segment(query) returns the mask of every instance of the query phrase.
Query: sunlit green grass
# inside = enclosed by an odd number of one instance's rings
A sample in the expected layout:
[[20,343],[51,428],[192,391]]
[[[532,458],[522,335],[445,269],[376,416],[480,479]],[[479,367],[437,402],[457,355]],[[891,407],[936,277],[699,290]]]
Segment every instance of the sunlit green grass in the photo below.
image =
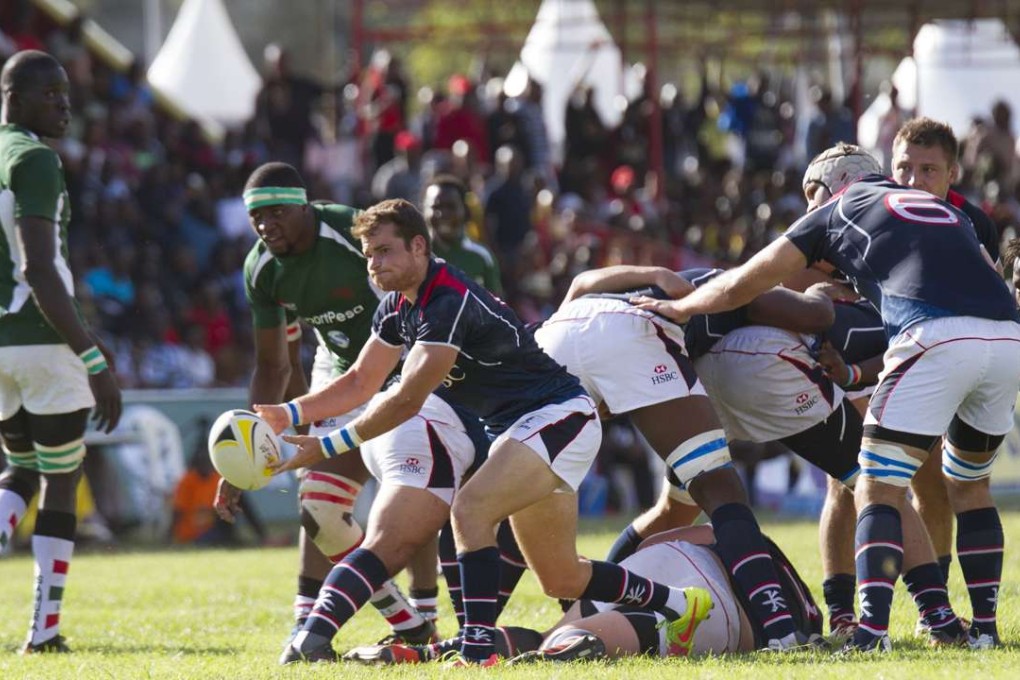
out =
[[[14,654],[25,633],[31,605],[32,560],[25,552],[0,560],[0,678],[157,678],[380,677],[432,677],[454,671],[426,665],[384,669],[355,666],[279,667],[275,662],[290,624],[290,603],[295,585],[296,549],[290,548],[221,551],[98,552],[79,555],[72,564],[62,615],[63,631],[75,651],[74,655],[21,657]],[[1000,629],[1007,647],[981,655],[964,650],[929,650],[912,636],[915,612],[901,586],[897,594],[892,623],[894,654],[876,659],[838,660],[827,654],[753,655],[685,661],[643,659],[582,666],[539,666],[458,672],[498,674],[517,677],[640,678],[837,678],[844,680],[866,673],[868,678],[924,678],[935,677],[1020,678],[1020,624],[1017,603],[1020,578],[1020,551],[1007,549],[1000,608]],[[797,565],[821,602],[816,523],[763,523]],[[556,622],[559,606],[541,595],[534,580],[528,574],[509,605],[501,622],[544,628]],[[369,609],[359,614],[335,641],[338,650],[372,642],[388,632],[380,617]],[[579,542],[582,554],[603,556],[621,523],[587,525]],[[950,586],[953,602],[962,615],[970,614],[958,568],[955,564]],[[1020,530],[1020,512],[1004,515],[1007,541]],[[456,624],[448,605],[442,601],[441,631],[451,635]]]

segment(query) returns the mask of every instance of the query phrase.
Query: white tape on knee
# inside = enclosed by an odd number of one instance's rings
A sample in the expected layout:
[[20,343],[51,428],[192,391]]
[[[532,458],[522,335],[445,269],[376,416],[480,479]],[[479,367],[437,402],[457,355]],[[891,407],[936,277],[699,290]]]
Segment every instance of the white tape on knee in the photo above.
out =
[[942,470],[945,476],[958,481],[976,481],[988,478],[991,474],[992,466],[996,459],[997,452],[993,453],[988,461],[981,463],[977,463],[964,460],[957,454],[952,453],[947,447],[943,447],[942,456]]
[[340,475],[310,470],[302,479],[298,489],[302,518],[302,524],[311,539],[327,558],[334,562],[338,562],[361,543],[364,535],[362,528],[353,517],[354,502],[361,488],[360,484]]
[[863,444],[858,460],[861,467],[860,476],[869,478],[875,481],[899,487],[907,487],[922,463],[906,452],[902,446],[889,442],[869,442]]
[[695,436],[682,443],[667,457],[666,462],[683,485],[688,486],[693,479],[700,475],[723,467],[731,463],[731,458],[724,432],[720,429],[714,429]]
[[670,500],[689,506],[696,506],[697,504],[689,492],[685,487],[679,487],[674,484],[669,483],[668,496]]

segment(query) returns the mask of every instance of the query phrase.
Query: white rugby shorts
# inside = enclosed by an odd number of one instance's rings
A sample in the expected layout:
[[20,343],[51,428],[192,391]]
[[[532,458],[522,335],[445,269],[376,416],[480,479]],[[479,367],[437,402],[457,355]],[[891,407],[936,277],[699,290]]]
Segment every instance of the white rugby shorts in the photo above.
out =
[[[447,403],[435,395],[429,395],[419,413],[387,433],[363,443],[360,448],[365,466],[380,483],[425,489],[450,505],[463,476],[474,461],[475,448],[459,417]],[[373,397],[373,401],[381,398],[385,391]]]
[[67,345],[61,344],[0,347],[0,420],[8,420],[23,406],[28,412],[39,415],[55,415],[69,413],[94,407],[95,401],[88,379],[86,368],[81,360]]
[[899,432],[932,436],[944,434],[955,415],[978,431],[990,435],[1003,435],[1013,430],[1014,408],[1020,381],[1020,325],[1011,321],[996,321],[972,317],[947,317],[927,320],[911,326],[894,338],[884,356],[884,366],[865,418],[865,425],[874,424]]
[[558,404],[550,404],[524,415],[515,422],[493,442],[490,450],[496,450],[504,439],[513,439],[522,443],[536,453],[569,488],[570,492],[576,492],[598,453],[602,437],[602,428],[593,402],[588,396],[579,396]]
[[[711,594],[714,607],[707,618],[700,624],[695,633],[692,654],[718,654],[726,652],[736,652],[740,650],[740,608],[722,566],[711,550],[703,546],[675,540],[657,544],[641,549],[621,562],[621,567],[664,585],[680,588],[693,587],[705,588]],[[659,656],[666,656],[665,627],[659,629]],[[592,602],[599,611],[608,611],[618,608],[616,604]]]
[[685,351],[683,329],[651,313],[615,299],[586,297],[575,299],[559,310],[536,331],[535,338],[544,351],[579,379],[585,389],[597,403],[604,404],[614,414],[623,414],[643,407],[693,395],[706,394]]
[[712,350],[693,364],[711,399],[728,438],[762,442],[778,440],[804,431],[825,420],[843,400],[843,390],[826,377],[820,366],[810,354],[800,335],[783,330],[764,326],[748,326],[732,331],[716,342]]

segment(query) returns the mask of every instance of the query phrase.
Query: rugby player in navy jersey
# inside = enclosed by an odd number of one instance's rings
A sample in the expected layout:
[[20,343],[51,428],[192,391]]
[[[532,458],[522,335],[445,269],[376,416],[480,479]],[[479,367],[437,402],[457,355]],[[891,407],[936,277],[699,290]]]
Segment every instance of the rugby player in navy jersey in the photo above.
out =
[[[999,237],[997,227],[979,207],[968,201],[950,187],[959,179],[958,142],[951,126],[925,117],[910,120],[901,127],[895,136],[892,151],[892,178],[899,184],[930,193],[958,208],[970,218],[980,242],[995,264],[999,262]],[[937,554],[940,565],[947,579],[952,556],[953,515],[940,469],[938,456],[932,456],[919,470],[912,482],[915,506],[924,520]]]
[[[494,440],[487,460],[455,496],[451,510],[459,555],[466,622],[459,663],[495,664],[493,644],[500,575],[500,554],[496,547],[495,526],[509,516],[524,556],[548,596],[624,603],[658,611],[668,619],[667,636],[671,644],[689,647],[694,629],[707,615],[712,602],[707,591],[695,588],[681,589],[658,584],[614,564],[583,559],[576,553],[577,489],[598,451],[602,433],[593,402],[577,380],[544,353],[510,309],[463,273],[432,257],[428,230],[422,215],[406,200],[384,201],[357,217],[352,234],[360,238],[374,283],[389,292],[375,313],[372,335],[349,371],[321,391],[296,400],[305,420],[346,412],[367,401],[399,363],[406,347],[400,382],[371,402],[363,413],[326,437],[286,437],[299,448],[295,456],[275,467],[280,471],[308,465],[342,454],[388,432],[415,415],[432,392],[480,416]],[[345,617],[390,576],[391,566],[364,548],[344,561],[329,587],[324,588],[304,630],[295,638],[294,649],[309,658],[328,648],[337,628],[328,620],[340,611]],[[421,503],[412,508],[394,506],[411,522],[437,518],[438,506]]]
[[857,486],[856,572],[862,613],[859,629],[844,649],[860,651],[889,650],[888,624],[894,584],[903,566],[904,543],[916,540],[900,517],[907,509],[906,488],[936,438],[946,433],[942,459],[950,501],[957,519],[957,552],[969,592],[973,614],[968,640],[972,648],[990,648],[999,644],[995,613],[1002,568],[1003,529],[988,486],[996,451],[1013,424],[1013,412],[1020,376],[1020,313],[1004,281],[989,263],[966,214],[926,192],[906,188],[878,175],[866,175],[859,148],[841,143],[813,160],[808,170],[819,186],[811,200],[818,207],[794,224],[788,232],[743,264],[679,300],[637,299],[634,303],[682,322],[693,315],[734,309],[814,262],[824,259],[849,277],[856,290],[879,308],[890,342],[879,383],[869,403],[860,458],[861,476]]

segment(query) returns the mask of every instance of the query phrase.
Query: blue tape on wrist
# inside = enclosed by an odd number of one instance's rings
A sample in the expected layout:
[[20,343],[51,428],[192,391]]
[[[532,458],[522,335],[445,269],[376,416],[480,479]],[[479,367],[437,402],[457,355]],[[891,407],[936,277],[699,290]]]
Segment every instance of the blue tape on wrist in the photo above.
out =
[[326,458],[331,458],[337,456],[338,452],[335,447],[329,435],[324,437],[320,437],[320,441],[322,444],[323,450],[327,453]]

